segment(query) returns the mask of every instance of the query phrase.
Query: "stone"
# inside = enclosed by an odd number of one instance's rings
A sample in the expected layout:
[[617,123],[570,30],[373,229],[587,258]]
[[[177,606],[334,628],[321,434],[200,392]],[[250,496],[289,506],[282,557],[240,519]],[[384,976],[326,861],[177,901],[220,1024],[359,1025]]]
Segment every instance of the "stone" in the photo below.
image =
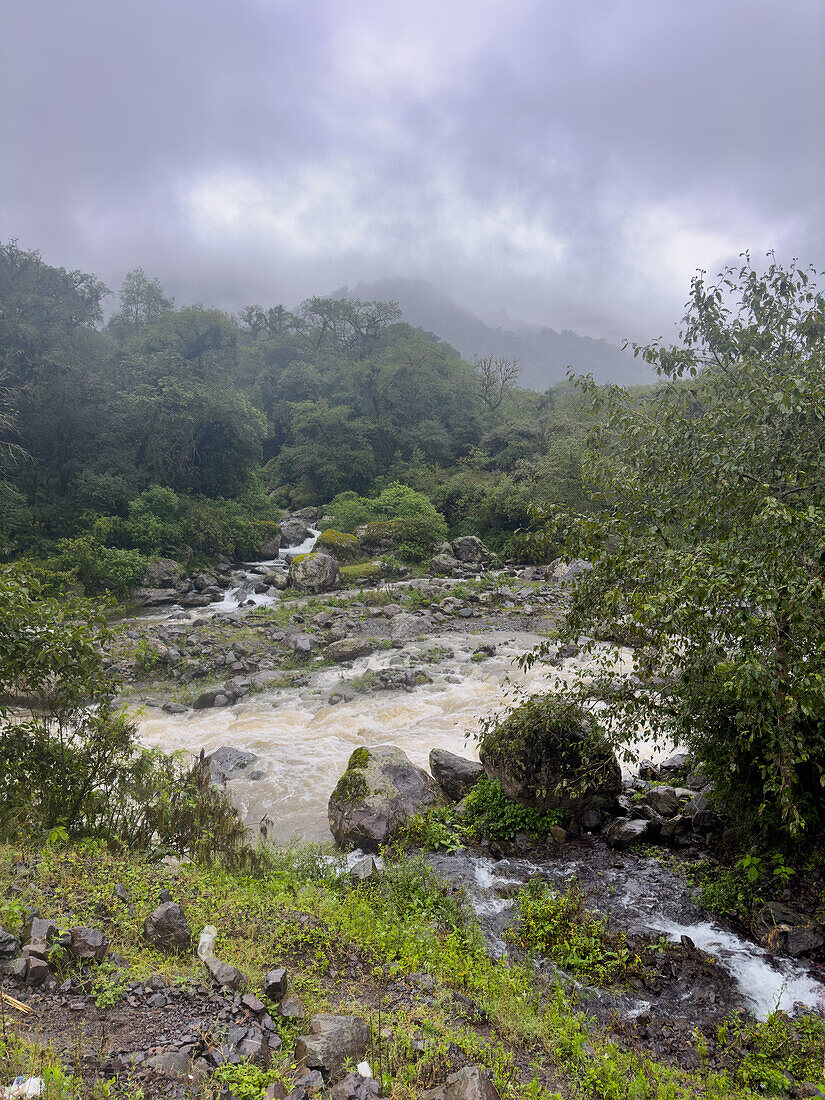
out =
[[481,1066],[467,1066],[449,1076],[444,1086],[426,1091],[422,1094],[423,1100],[499,1100],[499,1095],[486,1069]]
[[242,1006],[248,1011],[256,1014],[264,1011],[265,1006],[261,1000],[252,994],[244,994],[241,999]]
[[338,587],[340,583],[340,573],[337,561],[327,554],[313,552],[307,555],[298,556],[291,561],[289,572],[289,583],[291,587],[315,593],[330,591]]
[[407,612],[403,612],[394,617],[391,623],[390,636],[392,641],[411,641],[427,631],[424,620],[417,616]]
[[429,564],[429,571],[436,574],[444,574],[449,575],[460,566],[459,561],[451,554],[439,553],[432,557]]
[[282,537],[281,532],[279,531],[275,533],[268,533],[263,539],[258,549],[257,556],[262,560],[267,561],[271,561],[277,558],[280,549]]
[[50,944],[58,934],[58,928],[55,922],[42,917],[34,917],[31,923],[31,927],[29,937],[31,941],[42,941],[45,943]]
[[207,690],[200,694],[193,704],[194,710],[199,710],[226,705],[229,701],[224,688],[213,688]]
[[305,633],[290,635],[287,641],[289,646],[295,655],[306,656],[310,655],[317,645],[316,639],[312,635]]
[[545,695],[534,695],[486,733],[480,745],[479,757],[487,775],[498,782],[511,799],[539,809],[571,811],[579,815],[590,809],[609,812],[622,788],[621,771],[615,755],[594,716],[582,708],[562,701],[553,693]]
[[215,982],[223,988],[239,991],[247,986],[247,976],[236,967],[214,958],[205,959],[205,964]]
[[29,964],[29,958],[27,956],[14,959],[11,963],[11,968],[9,972],[12,978],[18,981],[24,981],[27,976]]
[[374,644],[364,638],[344,638],[340,640],[332,642],[324,647],[323,654],[326,659],[338,663],[351,661],[370,654],[375,649]]
[[20,942],[13,934],[0,927],[0,959],[6,959],[15,958],[20,952]]
[[268,971],[264,978],[264,990],[265,996],[269,999],[277,1002],[283,997],[287,990],[288,986],[288,980],[287,971],[283,968],[279,968]]
[[163,950],[182,952],[190,950],[191,944],[191,931],[185,914],[179,903],[168,902],[159,906],[144,922],[144,936],[150,944]]
[[657,814],[664,818],[672,817],[679,812],[680,801],[673,787],[664,785],[652,787],[645,793],[641,801]]
[[375,876],[379,870],[375,858],[371,855],[366,855],[354,863],[350,869],[350,876],[354,881],[359,882],[365,881]]
[[301,545],[309,538],[310,532],[308,528],[301,520],[295,519],[290,519],[283,521],[280,525],[280,541],[282,546],[286,548],[290,548]]
[[94,960],[101,963],[105,958],[109,948],[109,940],[101,931],[83,927],[74,927],[70,929],[71,941],[68,949],[70,954],[76,958],[83,960]]
[[169,1076],[187,1077],[190,1071],[191,1054],[189,1049],[184,1048],[165,1051],[150,1057],[141,1063],[141,1066]]
[[614,822],[607,831],[605,835],[608,844],[612,849],[621,850],[628,848],[634,843],[641,841],[653,840],[658,833],[658,827],[655,823],[646,819],[627,819],[623,818]]
[[329,799],[328,810],[331,831],[338,846],[344,848],[360,848],[367,852],[376,851],[385,844],[417,814],[444,804],[444,798],[431,776],[411,762],[401,749],[388,745],[355,749],[350,757],[347,768]]
[[33,987],[36,987],[42,984],[50,975],[50,971],[49,964],[45,960],[34,957],[30,957],[28,961],[28,966],[26,976],[26,983]]
[[761,944],[771,950],[785,952],[794,957],[810,954],[825,945],[825,926],[781,902],[773,901],[764,905],[755,916],[752,927],[754,934]]
[[175,715],[180,714],[187,713],[188,709],[186,706],[175,702],[165,702],[162,708],[164,712]]
[[182,571],[178,563],[171,559],[160,558],[150,561],[147,567],[141,582],[144,587],[152,589],[173,589],[179,587],[183,576]]
[[665,842],[670,842],[680,837],[688,835],[692,830],[692,822],[691,818],[684,814],[678,814],[663,822],[660,827],[660,839]]
[[332,529],[327,529],[318,536],[314,546],[314,551],[328,554],[341,564],[355,563],[364,557],[359,540],[356,536]]
[[480,538],[473,535],[467,535],[454,539],[451,544],[452,553],[459,562],[479,565],[484,565],[492,561],[492,555]]
[[443,793],[450,801],[457,802],[464,798],[485,773],[482,765],[478,762],[466,759],[443,749],[433,748],[429,755],[429,768],[436,782]]
[[381,1090],[378,1083],[373,1077],[365,1077],[355,1072],[347,1075],[344,1079],[333,1087],[331,1094],[332,1100],[373,1100],[379,1096]]
[[212,782],[219,785],[225,780],[236,778],[243,773],[259,759],[256,754],[229,746],[222,746],[204,758],[209,767]]
[[306,1010],[304,1005],[300,998],[293,994],[286,994],[282,999],[278,1008],[278,1012],[281,1017],[293,1019],[303,1019],[306,1015]]
[[357,1062],[366,1054],[369,1043],[369,1030],[364,1020],[355,1016],[315,1015],[310,1022],[310,1033],[298,1038],[295,1045],[295,1060],[311,1069],[324,1070],[330,1077],[340,1073],[348,1059]]

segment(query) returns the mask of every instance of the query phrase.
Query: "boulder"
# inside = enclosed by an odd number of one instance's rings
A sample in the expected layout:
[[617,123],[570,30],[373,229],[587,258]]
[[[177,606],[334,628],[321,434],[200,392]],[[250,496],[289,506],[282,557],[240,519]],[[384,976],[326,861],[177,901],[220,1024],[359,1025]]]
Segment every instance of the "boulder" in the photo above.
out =
[[86,927],[75,927],[70,930],[71,940],[68,950],[71,955],[80,960],[94,960],[101,963],[105,958],[109,948],[109,940],[102,932]]
[[479,537],[472,535],[467,535],[454,539],[451,544],[452,553],[459,562],[480,565],[488,564],[493,556]]
[[189,950],[191,943],[191,931],[185,913],[179,904],[174,902],[166,902],[154,910],[144,922],[144,937],[151,945],[164,950],[183,952]]
[[280,535],[281,545],[288,548],[299,546],[309,538],[310,532],[306,525],[300,519],[291,519],[283,521],[280,525]]
[[264,978],[264,992],[267,998],[273,1001],[280,1001],[287,991],[288,981],[287,971],[281,967],[267,972]]
[[225,689],[221,688],[212,688],[205,691],[199,695],[192,705],[195,710],[200,710],[209,708],[229,705],[232,700]]
[[621,790],[621,772],[616,757],[592,714],[576,705],[549,694],[534,696],[515,709],[484,736],[479,751],[480,760],[488,776],[498,781],[509,797],[524,804],[543,809],[573,811],[580,815],[590,809],[601,811],[611,810],[615,799]]
[[650,788],[640,801],[661,817],[666,818],[672,817],[679,812],[680,800],[673,787],[664,785]]
[[313,548],[314,552],[324,552],[342,564],[357,562],[364,557],[359,540],[356,536],[332,529],[328,529],[319,535]]
[[380,1092],[379,1083],[374,1078],[361,1076],[355,1072],[347,1075],[344,1079],[333,1087],[331,1094],[331,1100],[376,1100]]
[[258,556],[261,560],[268,561],[276,559],[280,550],[282,533],[278,532],[268,532],[262,540],[258,550]]
[[614,822],[606,832],[606,841],[610,847],[617,850],[623,850],[630,847],[634,842],[654,840],[658,834],[658,827],[655,822],[644,819],[620,819]]
[[333,642],[324,647],[323,654],[326,659],[338,663],[351,661],[369,654],[374,650],[374,645],[368,640],[361,638],[346,638]]
[[784,952],[795,957],[812,953],[825,945],[825,926],[805,915],[780,902],[772,901],[764,905],[755,916],[752,927],[754,934],[761,944],[771,950]]
[[367,1052],[369,1041],[369,1030],[365,1021],[358,1016],[314,1015],[310,1022],[310,1033],[297,1038],[295,1049],[295,1060],[311,1069],[323,1070],[329,1076],[338,1076],[348,1059],[358,1063]]
[[443,574],[450,575],[454,570],[458,568],[460,563],[452,554],[445,554],[441,553],[433,556],[430,561],[429,567],[429,571],[436,574]]
[[142,579],[142,586],[151,589],[173,589],[179,586],[183,578],[183,573],[178,563],[171,559],[160,558],[150,561]]
[[499,1095],[486,1069],[482,1066],[467,1066],[449,1076],[444,1086],[428,1090],[422,1093],[424,1100],[499,1100]]
[[337,587],[340,582],[340,575],[337,561],[327,554],[314,552],[306,555],[299,555],[291,561],[289,572],[289,583],[292,587],[316,593],[330,591]]
[[204,758],[209,767],[212,783],[220,785],[224,780],[234,779],[242,775],[258,758],[256,754],[234,748],[230,746],[223,746]]
[[398,524],[390,519],[385,521],[376,521],[356,527],[355,534],[365,552],[371,553],[375,552],[382,553],[395,549],[398,532]]
[[353,864],[349,870],[350,876],[354,882],[362,882],[374,877],[379,872],[378,864],[374,856],[369,854],[362,857]]
[[330,797],[328,811],[331,830],[338,846],[375,851],[385,844],[417,814],[444,803],[443,797],[432,777],[411,762],[401,749],[394,746],[379,746],[374,748],[359,748],[352,753],[347,768]]
[[443,749],[435,748],[430,751],[429,758],[430,771],[439,787],[446,797],[453,802],[461,801],[484,774],[484,768],[479,762],[468,760]]

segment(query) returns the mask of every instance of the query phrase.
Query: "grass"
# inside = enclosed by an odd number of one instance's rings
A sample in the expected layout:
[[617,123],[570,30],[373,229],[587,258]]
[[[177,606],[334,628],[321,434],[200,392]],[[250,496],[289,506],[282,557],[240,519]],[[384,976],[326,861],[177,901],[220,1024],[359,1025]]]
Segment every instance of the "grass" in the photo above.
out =
[[[790,1039],[781,1021],[770,1030],[726,1035],[733,1057],[729,1073],[687,1072],[621,1048],[580,1011],[562,984],[542,986],[530,961],[491,959],[462,898],[450,891],[422,860],[405,857],[388,863],[385,874],[357,885],[348,879],[340,857],[318,848],[293,847],[261,853],[255,873],[231,873],[219,866],[184,865],[175,880],[158,864],[89,844],[48,850],[7,846],[0,849],[0,882],[7,897],[14,881],[23,886],[21,900],[53,918],[105,929],[113,948],[128,960],[128,981],[161,972],[170,982],[200,979],[204,972],[194,956],[166,956],[144,943],[141,933],[142,919],[155,906],[160,888],[168,887],[185,909],[195,936],[207,922],[218,926],[217,955],[248,973],[252,990],[260,991],[263,972],[275,965],[287,965],[293,987],[311,1012],[351,1010],[367,1018],[374,1034],[370,1059],[387,1093],[397,1100],[408,1100],[443,1079],[457,1058],[487,1066],[504,1100],[750,1100],[758,1095],[779,1096],[777,1072],[785,1065],[808,1074],[822,1054],[821,1032],[798,1025]],[[65,1100],[77,1096],[139,1096],[125,1080],[112,1092],[110,1083],[79,1086],[46,1047],[22,1044],[9,1030],[0,1045],[0,1084],[28,1071],[47,1076],[46,1100]],[[388,1008],[387,987],[404,976],[424,972],[434,977],[434,993],[403,1008]],[[555,918],[553,906],[537,891],[523,912],[532,930],[545,934]],[[253,1068],[223,1071],[233,1079],[224,1083],[255,1091],[261,1080]],[[119,995],[111,974],[97,978],[97,994],[106,1005]],[[285,1053],[270,1071],[289,1081],[293,1070],[285,1034]],[[112,895],[114,882],[122,882],[131,899],[133,912]],[[194,1085],[193,1096],[209,1096],[216,1083]],[[15,879],[15,866],[21,859],[30,867],[27,878]],[[455,993],[473,1008],[458,1014]],[[609,942],[590,925],[602,949]]]

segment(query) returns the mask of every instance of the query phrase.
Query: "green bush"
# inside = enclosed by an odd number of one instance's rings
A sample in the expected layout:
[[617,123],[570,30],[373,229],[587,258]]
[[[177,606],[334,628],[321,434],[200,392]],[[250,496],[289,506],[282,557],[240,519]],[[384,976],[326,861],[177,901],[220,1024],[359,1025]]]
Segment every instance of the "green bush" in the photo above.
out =
[[123,597],[140,584],[148,563],[147,558],[138,551],[103,546],[91,537],[82,536],[74,539],[64,539],[59,543],[60,565],[66,569],[73,570],[87,593],[94,596],[108,591],[119,597]]
[[361,540],[365,550],[375,549],[381,541],[389,541],[396,556],[402,562],[419,564],[427,561],[436,545],[447,537],[447,523],[426,496],[399,482],[393,482],[375,498],[360,497],[353,493],[339,494],[325,510],[333,516],[338,530],[351,533],[358,527],[369,526]]
[[485,838],[503,841],[511,840],[517,833],[524,832],[535,838],[546,837],[551,827],[563,823],[564,815],[560,810],[542,811],[515,802],[508,797],[499,783],[492,779],[483,776],[474,786],[464,800],[462,822],[469,836],[479,839]]

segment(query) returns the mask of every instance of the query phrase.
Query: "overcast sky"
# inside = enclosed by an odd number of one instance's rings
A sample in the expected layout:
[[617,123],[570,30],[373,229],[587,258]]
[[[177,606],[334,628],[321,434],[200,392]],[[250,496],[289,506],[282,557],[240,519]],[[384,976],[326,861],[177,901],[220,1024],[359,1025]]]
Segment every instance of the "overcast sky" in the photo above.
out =
[[41,250],[47,262],[93,271],[115,289],[128,269],[140,265],[183,301],[199,300],[233,309],[250,302],[294,304],[307,295],[394,274],[428,278],[478,313],[504,308],[513,316],[606,337],[671,335],[696,267],[716,269],[745,249],[825,265],[825,0],[255,0],[2,0],[0,7],[0,235]]

